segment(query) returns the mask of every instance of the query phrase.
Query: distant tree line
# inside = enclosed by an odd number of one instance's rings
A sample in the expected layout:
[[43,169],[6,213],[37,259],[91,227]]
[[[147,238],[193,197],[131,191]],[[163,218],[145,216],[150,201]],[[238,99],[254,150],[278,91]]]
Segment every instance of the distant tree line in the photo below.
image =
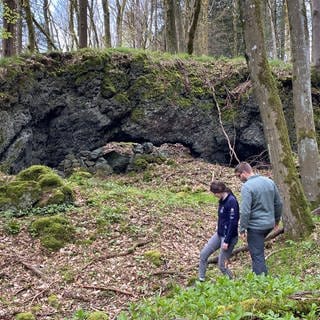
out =
[[[173,53],[186,53],[204,55],[235,57],[243,54],[244,45],[241,25],[243,21],[240,15],[240,0],[0,0],[1,28],[1,56],[8,56],[28,51],[33,52],[38,51],[43,52],[53,50],[70,51],[85,47],[95,48],[116,47],[125,47],[165,51]],[[264,26],[267,54],[269,58],[287,61],[291,59],[289,18],[287,0],[263,0],[261,4],[261,14]],[[308,20],[306,22],[311,33],[310,44],[312,48],[312,62],[316,65],[320,65],[320,4],[318,0],[301,0],[305,5]]]

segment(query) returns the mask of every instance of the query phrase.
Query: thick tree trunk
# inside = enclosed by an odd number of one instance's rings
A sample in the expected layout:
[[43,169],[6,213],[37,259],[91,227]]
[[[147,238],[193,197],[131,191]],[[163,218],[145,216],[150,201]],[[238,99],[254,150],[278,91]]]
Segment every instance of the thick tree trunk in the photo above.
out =
[[306,196],[310,202],[316,206],[320,204],[320,160],[319,151],[317,143],[313,112],[311,93],[310,68],[310,60],[309,39],[308,35],[306,11],[304,0],[287,0],[290,29],[290,33],[293,63],[293,100],[299,160],[301,180]]
[[88,23],[87,18],[88,4],[88,0],[79,0],[79,19],[78,23],[79,31],[79,48],[86,48],[88,45]]
[[171,53],[177,53],[178,51],[177,34],[175,20],[175,14],[176,16],[175,7],[175,0],[165,0],[165,24],[166,44],[166,51],[170,52]]
[[6,35],[3,39],[3,49],[2,47],[3,52],[3,56],[7,56],[6,57],[15,55],[17,52],[16,40],[17,32],[17,18],[16,13],[17,7],[16,0],[4,0],[3,2],[4,8],[4,12],[7,13],[3,15],[3,28],[7,34]]
[[312,0],[312,64],[319,72],[320,70],[320,1],[318,0]]
[[194,40],[197,26],[200,12],[201,8],[201,0],[195,0],[193,9],[193,13],[190,26],[188,32],[187,54],[193,54],[194,46]]
[[313,229],[313,224],[308,203],[305,197],[294,163],[281,101],[267,60],[264,42],[263,24],[261,16],[260,0],[240,0],[244,25],[244,33],[246,48],[246,54],[251,77],[254,85],[255,95],[259,106],[270,157],[273,168],[274,177],[281,191],[284,203],[283,216],[285,231],[288,236],[293,239],[298,239],[303,238],[309,235]]

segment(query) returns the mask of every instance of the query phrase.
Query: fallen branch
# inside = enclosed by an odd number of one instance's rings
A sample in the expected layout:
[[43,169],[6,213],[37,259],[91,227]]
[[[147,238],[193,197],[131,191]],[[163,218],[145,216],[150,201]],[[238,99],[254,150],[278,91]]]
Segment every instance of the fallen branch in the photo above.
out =
[[122,290],[117,288],[111,287],[97,286],[83,285],[82,288],[89,289],[97,290],[108,291],[112,291],[116,293],[120,293],[125,295],[134,296],[134,294],[130,292]]
[[287,297],[290,299],[297,300],[305,300],[320,301],[320,291],[302,291],[293,294]]
[[[111,253],[107,255],[101,256],[92,260],[83,267],[82,267],[81,271],[83,271],[87,268],[94,263],[98,261],[101,261],[117,257],[120,257],[128,255],[133,253],[136,249],[136,248],[141,247],[153,241],[151,240],[145,240],[143,241],[137,242],[137,243],[127,250],[121,253]],[[77,279],[79,276],[78,274]]]
[[[275,238],[279,235],[283,233],[284,233],[284,228],[281,228],[276,231],[271,233],[266,237],[265,241],[267,242]],[[248,251],[248,245],[245,245],[238,248],[237,248],[232,252],[231,256],[234,256],[241,252],[245,252]],[[217,263],[218,261],[218,256],[215,257],[208,260],[208,263]]]
[[38,269],[34,266],[24,261],[20,258],[19,259],[18,257],[17,262],[21,263],[24,267],[31,271],[36,275],[41,278],[45,278],[45,275]]
[[320,215],[320,207],[319,207],[315,209],[310,213],[316,215]]
[[57,281],[54,281],[52,282],[44,289],[38,293],[33,297],[30,298],[25,301],[24,300],[24,304],[28,303],[29,302],[32,304],[37,298],[41,296],[50,289],[50,287]]

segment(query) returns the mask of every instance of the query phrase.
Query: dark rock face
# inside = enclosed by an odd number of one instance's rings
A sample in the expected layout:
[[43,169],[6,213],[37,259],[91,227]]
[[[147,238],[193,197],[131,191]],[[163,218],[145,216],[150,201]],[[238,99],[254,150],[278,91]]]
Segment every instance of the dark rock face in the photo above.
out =
[[[119,53],[112,56],[106,55],[98,58],[93,55],[81,58],[79,62],[70,62],[76,59],[69,54],[59,54],[43,57],[42,61],[32,61],[34,65],[31,71],[29,66],[0,81],[0,163],[3,170],[13,173],[33,164],[43,164],[55,168],[63,161],[74,154],[78,159],[80,153],[94,151],[112,141],[135,142],[140,143],[149,142],[156,146],[166,143],[180,143],[189,148],[193,154],[211,162],[230,163],[230,154],[227,140],[221,128],[216,107],[210,89],[205,87],[206,79],[201,79],[202,74],[192,75],[198,67],[181,66],[181,62],[166,66],[152,63],[144,56],[133,56]],[[232,109],[224,107],[226,97],[225,93],[219,94],[223,123],[231,142],[235,142],[235,149],[239,158],[244,159],[260,154],[266,149],[258,107],[248,91],[246,99],[237,98],[239,102],[233,104]],[[246,67],[242,67],[229,77],[235,77],[238,82],[233,83],[231,89],[244,82],[247,77]],[[207,77],[213,77],[215,66],[205,66]],[[227,79],[220,80],[216,86],[225,87]],[[223,117],[231,111],[232,117]],[[107,164],[100,160],[102,167]],[[127,160],[123,158],[124,166]]]

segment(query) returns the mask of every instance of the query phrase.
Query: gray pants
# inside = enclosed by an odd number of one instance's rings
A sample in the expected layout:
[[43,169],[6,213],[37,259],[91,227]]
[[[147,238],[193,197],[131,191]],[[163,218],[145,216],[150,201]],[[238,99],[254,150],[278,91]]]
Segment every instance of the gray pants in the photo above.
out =
[[264,245],[265,237],[269,234],[272,229],[264,230],[247,229],[247,238],[248,246],[250,254],[252,261],[252,268],[253,272],[257,275],[263,274],[263,272],[266,276],[268,271],[267,269],[266,262],[265,263]]
[[199,279],[204,281],[208,262],[208,257],[220,248],[220,251],[218,259],[218,266],[221,272],[226,275],[231,279],[232,275],[230,268],[229,270],[226,263],[230,256],[239,238],[237,237],[232,238],[227,250],[222,249],[221,247],[224,241],[224,237],[220,237],[216,232],[209,240],[200,253],[199,272]]

